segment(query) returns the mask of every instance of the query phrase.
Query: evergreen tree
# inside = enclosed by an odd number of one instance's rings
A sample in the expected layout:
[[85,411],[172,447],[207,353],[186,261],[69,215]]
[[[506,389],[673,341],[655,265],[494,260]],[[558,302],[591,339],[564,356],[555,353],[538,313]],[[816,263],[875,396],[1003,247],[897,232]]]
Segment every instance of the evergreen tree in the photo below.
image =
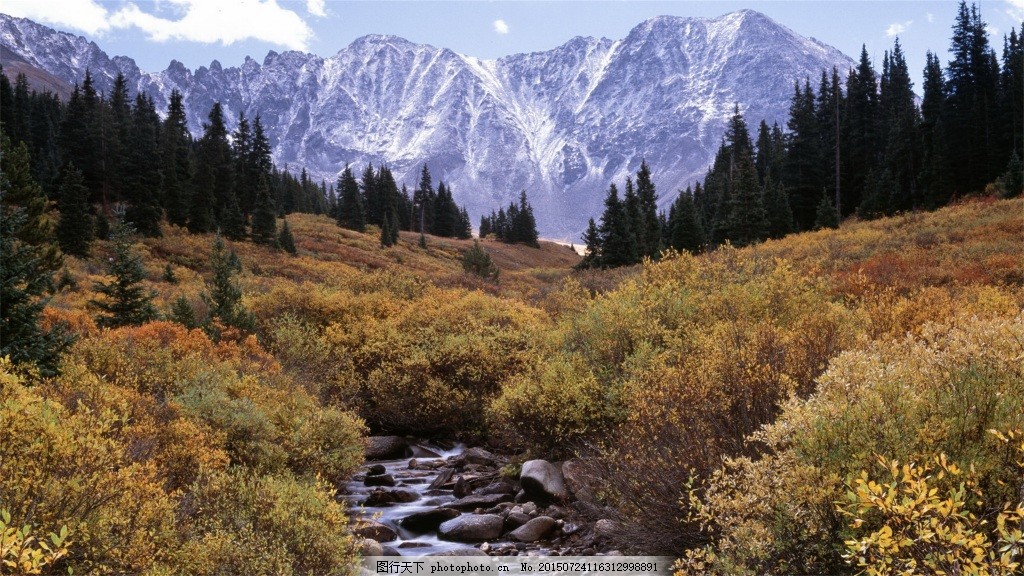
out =
[[174,272],[173,266],[169,263],[165,265],[165,266],[162,278],[165,282],[172,284],[178,284],[178,279]]
[[435,193],[432,184],[432,179],[429,171],[426,165],[424,165],[421,172],[421,176],[419,184],[413,193],[413,206],[415,215],[418,220],[416,230],[422,232],[432,231],[433,227],[434,205]]
[[765,205],[768,227],[768,238],[780,238],[792,232],[794,224],[792,212],[789,203],[787,194],[781,183],[777,184],[770,177],[765,180],[764,187]]
[[535,248],[539,248],[539,244],[538,240],[539,236],[536,227],[536,222],[531,205],[529,204],[525,190],[522,190],[520,195],[516,218],[511,224],[513,240],[515,242],[521,242],[527,245]]
[[56,233],[62,252],[83,258],[88,256],[94,233],[93,223],[88,202],[88,191],[85,186],[81,172],[69,163],[62,172],[60,187],[60,199],[59,203],[60,215]]
[[242,212],[236,196],[233,192],[227,198],[227,203],[222,209],[222,213],[220,218],[221,224],[221,231],[226,238],[233,240],[244,240],[247,234],[245,217]]
[[123,155],[123,167],[125,172],[118,178],[123,187],[122,194],[128,203],[125,217],[135,230],[144,236],[155,237],[161,236],[160,222],[163,215],[160,199],[161,183],[161,164],[158,133],[160,122],[153,101],[141,94],[136,99],[134,108],[131,113],[129,129],[129,139]]
[[237,206],[237,197],[234,197],[232,152],[229,144],[221,106],[219,102],[215,102],[208,116],[208,123],[204,124],[204,134],[199,140],[196,158],[195,192],[188,227],[194,233],[211,232],[215,223],[224,225],[224,218],[235,218],[233,206]]
[[1006,171],[1002,177],[1003,191],[1004,197],[1011,198],[1019,196],[1024,192],[1024,164],[1015,149],[1008,163]]
[[1019,103],[1024,102],[1024,28],[1022,28],[1022,34],[1018,35],[1015,29],[1011,29],[1009,36],[1004,38],[1004,42],[1001,77],[1000,82],[1001,107],[1003,112],[1003,123],[1006,127],[1006,137],[1003,144],[1003,155],[1007,156],[1015,152],[1019,155],[1024,154],[1024,107]]
[[887,63],[884,67],[879,97],[881,145],[885,146],[880,169],[887,173],[892,186],[890,191],[887,212],[908,210],[921,203],[918,190],[918,178],[921,168],[921,143],[918,137],[920,129],[920,116],[914,101],[915,97],[908,67],[897,37],[892,52],[886,54]]
[[728,237],[736,246],[744,246],[766,239],[768,231],[768,223],[762,191],[757,183],[757,176],[750,152],[746,150],[738,158],[730,196],[730,210],[728,224]]
[[352,172],[350,166],[346,165],[338,181],[337,185],[339,192],[338,222],[341,227],[360,232],[364,232],[366,223],[362,198],[360,194],[359,185]]
[[593,218],[589,218],[588,226],[582,238],[585,245],[585,253],[583,259],[577,264],[577,268],[581,269],[601,267],[601,237],[600,232]]
[[493,262],[489,254],[482,248],[477,240],[474,240],[472,247],[463,254],[462,263],[464,270],[469,273],[476,275],[486,280],[497,282],[500,271]]
[[90,304],[98,310],[97,325],[101,327],[116,327],[141,324],[158,318],[153,302],[156,293],[142,285],[145,275],[141,257],[132,250],[132,240],[133,228],[122,219],[113,227],[114,255],[108,266],[108,275],[113,277],[110,281],[96,282],[94,288],[102,298],[90,300]]
[[605,200],[605,210],[601,220],[600,234],[601,238],[600,263],[601,267],[615,267],[634,264],[640,262],[634,234],[631,228],[630,218],[623,202],[619,199],[617,187],[612,183]]
[[203,298],[208,306],[211,319],[215,319],[225,326],[238,328],[243,331],[249,331],[254,328],[255,318],[242,306],[242,292],[235,278],[236,272],[230,261],[230,256],[219,233],[215,238],[211,256],[211,261],[213,272],[210,292],[204,293]]
[[843,116],[842,167],[842,188],[840,214],[850,214],[860,203],[865,187],[867,173],[876,165],[878,159],[879,143],[877,135],[878,121],[878,86],[876,76],[866,50],[866,46],[862,46],[862,51],[857,68],[851,70],[847,80],[847,94],[845,112]]
[[256,197],[252,220],[252,239],[253,243],[277,247],[276,211],[267,180],[266,175],[260,174],[256,187]]
[[816,217],[814,225],[814,230],[819,230],[825,228],[839,228],[840,221],[838,212],[828,193],[823,191],[816,213]]
[[178,226],[184,226],[188,223],[191,202],[192,164],[192,137],[188,130],[182,94],[177,89],[173,89],[170,95],[167,114],[161,130],[161,161],[163,178],[162,183],[163,188],[162,197],[168,222]]
[[287,220],[284,220],[282,226],[278,239],[278,243],[281,248],[290,254],[294,255],[297,254],[297,249],[295,245],[293,236],[288,225]]
[[815,210],[826,179],[823,169],[825,164],[815,107],[815,98],[809,83],[805,82],[803,90],[798,82],[795,87],[795,93],[790,105],[790,113],[787,125],[789,131],[786,158],[784,166],[783,182],[790,195],[790,202],[797,230],[806,230],[812,228],[815,217]]
[[[18,232],[29,224],[25,207],[9,205],[5,202],[0,208],[0,293],[0,357],[9,357],[14,364],[34,363],[45,376],[56,373],[59,355],[70,345],[70,339],[59,327],[45,332],[39,324],[39,317],[46,303],[44,296],[52,284],[53,271],[47,263],[45,246],[32,244],[18,239]],[[0,173],[0,181],[6,193],[6,175]]]
[[391,222],[391,218],[384,218],[380,230],[380,244],[382,248],[386,248],[392,246],[394,242],[392,237]]
[[50,272],[54,272],[60,268],[63,262],[61,253],[53,237],[53,222],[49,213],[50,205],[43,190],[35,181],[31,173],[31,163],[27,146],[24,142],[12,147],[5,133],[0,132],[0,148],[4,153],[0,154],[0,204],[6,209],[20,208],[24,210],[24,220],[13,232],[16,239],[38,249],[37,257],[41,258],[40,267]]
[[169,319],[191,330],[201,326],[196,317],[194,309],[190,301],[184,295],[180,295],[173,303],[169,315]]
[[704,232],[694,202],[692,192],[688,189],[681,192],[673,204],[667,224],[670,231],[669,246],[678,251],[687,251],[691,253],[698,253],[705,244]]
[[[485,238],[492,233],[491,227],[491,223],[492,221],[491,217],[485,216],[481,216],[479,231],[480,238]],[[493,211],[492,216],[493,218]]]
[[947,140],[944,120],[946,95],[942,69],[937,56],[929,51],[926,55],[926,65],[923,73],[924,79],[923,96],[920,109],[922,118],[920,129],[921,137],[922,165],[919,179],[921,184],[921,200],[925,207],[935,208],[947,203],[952,193],[952,183],[949,171]]
[[655,185],[652,181],[650,167],[643,159],[636,175],[636,192],[638,197],[642,235],[643,250],[641,255],[649,257],[653,259],[658,257],[662,248],[661,241],[661,229],[657,211],[657,205],[658,197]]

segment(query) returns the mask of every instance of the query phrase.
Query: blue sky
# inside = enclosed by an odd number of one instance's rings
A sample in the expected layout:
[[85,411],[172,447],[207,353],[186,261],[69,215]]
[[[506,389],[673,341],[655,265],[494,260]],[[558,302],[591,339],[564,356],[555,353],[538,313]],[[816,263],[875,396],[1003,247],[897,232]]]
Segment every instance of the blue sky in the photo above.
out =
[[[193,69],[217,59],[225,66],[239,65],[248,54],[260,62],[269,50],[297,49],[329,57],[359,37],[371,33],[399,35],[415,42],[450,48],[458,52],[484,58],[551,49],[578,35],[623,39],[632,27],[648,18],[662,14],[712,17],[743,8],[757,9],[800,34],[817,38],[856,58],[863,43],[877,68],[898,33],[919,91],[926,50],[932,49],[945,64],[957,2],[953,0],[877,1],[829,1],[801,0],[747,1],[488,1],[194,0],[4,0],[0,10],[89,37],[111,55],[131,55],[144,71],[162,71],[173,57]],[[990,25],[992,43],[1001,54],[1002,38],[1014,26],[1019,32],[1024,14],[1024,0],[987,0],[981,3],[983,19]]]

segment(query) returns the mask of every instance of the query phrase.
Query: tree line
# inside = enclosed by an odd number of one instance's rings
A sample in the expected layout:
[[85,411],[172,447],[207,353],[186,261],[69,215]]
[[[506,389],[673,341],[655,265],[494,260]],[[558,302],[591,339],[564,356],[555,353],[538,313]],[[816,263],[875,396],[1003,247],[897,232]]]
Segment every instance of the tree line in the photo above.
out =
[[1020,195],[1024,184],[1021,159],[1024,131],[1024,41],[1014,28],[1004,37],[1001,61],[996,55],[977,7],[961,0],[953,29],[950,61],[944,71],[936,55],[927,53],[922,97],[917,104],[904,53],[897,38],[883,56],[881,75],[876,72],[864,46],[857,66],[849,70],[844,83],[837,69],[822,72],[816,93],[808,78],[795,84],[786,129],[760,121],[755,142],[737,105],[706,178],[681,192],[668,211],[653,221],[649,195],[644,205],[638,172],[636,189],[628,178],[622,200],[614,183],[607,194],[600,226],[591,220],[583,237],[588,249],[582,267],[607,267],[634,264],[646,257],[656,258],[663,248],[696,252],[727,243],[741,246],[795,232],[838,226],[843,217],[870,219],[910,210],[935,209],[966,195],[987,190],[1007,196]]
[[492,211],[489,216],[485,215],[481,217],[479,232],[481,239],[492,235],[500,241],[507,243],[522,243],[532,247],[539,247],[536,223],[532,207],[528,201],[525,189],[520,194],[518,205],[510,202],[507,208],[501,208],[496,212]]

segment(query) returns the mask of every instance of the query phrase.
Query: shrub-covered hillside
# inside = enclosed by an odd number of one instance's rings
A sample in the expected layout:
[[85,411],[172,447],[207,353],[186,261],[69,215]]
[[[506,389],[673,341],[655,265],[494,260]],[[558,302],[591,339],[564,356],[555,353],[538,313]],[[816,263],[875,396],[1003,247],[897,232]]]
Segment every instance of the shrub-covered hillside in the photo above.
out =
[[[673,554],[684,573],[849,573],[886,568],[1011,573],[1021,558],[1019,504],[1024,455],[1024,315],[1024,200],[974,200],[930,213],[909,214],[699,255],[672,255],[631,269],[573,272],[579,258],[567,247],[542,243],[542,249],[480,241],[501,272],[497,283],[462,270],[469,241],[401,234],[397,246],[380,248],[379,231],[352,232],[321,216],[291,215],[297,256],[252,244],[228,242],[214,263],[215,238],[166,225],[163,238],[130,238],[126,248],[144,263],[142,283],[160,319],[137,326],[98,328],[97,283],[111,283],[110,262],[120,258],[113,241],[98,241],[87,259],[65,256],[41,319],[44,328],[59,326],[75,339],[59,358],[55,376],[7,360],[0,364],[1,492],[5,548],[0,560],[14,571],[174,574],[256,573],[322,574],[343,572],[356,555],[345,510],[332,496],[362,461],[362,437],[373,432],[472,440],[519,457],[581,458],[587,472],[603,481],[587,509],[615,518],[613,542],[622,551]],[[230,314],[222,313],[234,287],[241,293]]]

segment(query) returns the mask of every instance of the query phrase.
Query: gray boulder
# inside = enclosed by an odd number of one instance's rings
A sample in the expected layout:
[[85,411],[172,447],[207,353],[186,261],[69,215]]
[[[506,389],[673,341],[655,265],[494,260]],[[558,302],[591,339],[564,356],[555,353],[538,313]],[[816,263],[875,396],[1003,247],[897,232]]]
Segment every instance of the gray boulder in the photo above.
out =
[[411,455],[408,441],[404,438],[397,436],[371,436],[366,439],[366,449],[365,458],[370,461],[375,460],[385,460],[402,458]]
[[451,508],[438,508],[436,509],[414,513],[399,520],[399,525],[414,532],[425,532],[436,530],[440,524],[444,522],[460,516],[461,512]]
[[501,516],[493,514],[484,514],[482,515],[464,515],[442,523],[438,529],[438,534],[441,539],[445,540],[463,542],[477,542],[497,539],[502,533],[504,522]]
[[534,500],[542,502],[563,501],[567,499],[568,495],[561,469],[553,464],[544,460],[532,460],[524,463],[521,470],[520,483],[527,496]]
[[392,529],[386,525],[377,521],[369,520],[365,520],[355,527],[352,532],[356,536],[363,538],[369,538],[379,542],[390,542],[397,539],[397,533]]
[[495,506],[500,503],[511,500],[511,496],[507,494],[498,494],[478,495],[474,494],[442,505],[446,508],[451,508],[459,510],[473,510],[479,508],[490,508]]
[[553,531],[557,523],[555,519],[547,516],[539,516],[530,520],[510,533],[509,537],[513,540],[521,542],[535,542],[544,538]]
[[489,555],[485,552],[476,548],[460,548],[458,549],[441,551],[428,554],[425,556],[438,557],[463,556],[487,556]]
[[364,557],[375,556],[383,556],[383,548],[381,544],[375,540],[368,538],[364,538],[358,544],[360,556]]

